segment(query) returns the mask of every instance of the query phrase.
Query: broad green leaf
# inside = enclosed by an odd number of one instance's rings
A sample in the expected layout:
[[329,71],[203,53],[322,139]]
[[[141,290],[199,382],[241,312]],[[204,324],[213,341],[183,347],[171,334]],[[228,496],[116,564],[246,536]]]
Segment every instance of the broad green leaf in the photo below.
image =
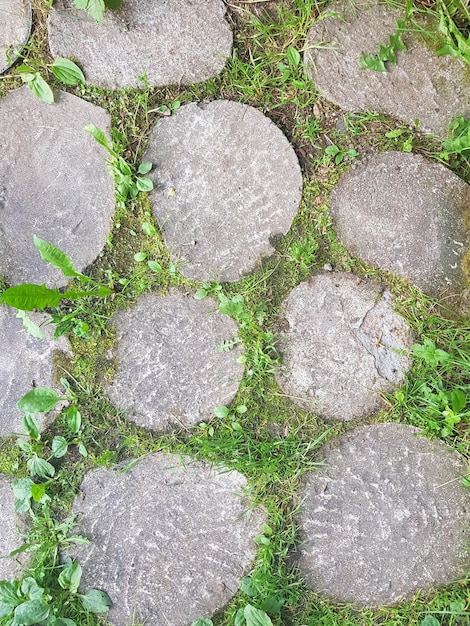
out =
[[40,435],[39,428],[38,424],[34,416],[34,414],[30,413],[26,413],[22,418],[22,424],[23,428],[28,435],[31,440],[37,441],[40,439]]
[[78,434],[80,430],[82,421],[81,419],[81,415],[78,409],[74,404],[67,409],[66,417],[67,419],[67,424],[74,434]]
[[267,614],[263,611],[249,604],[244,608],[244,616],[246,620],[246,626],[273,626],[271,620]]
[[85,124],[85,131],[91,134],[96,141],[105,148],[106,151],[113,156],[117,156],[111,144],[103,131],[92,123]]
[[301,64],[301,56],[299,52],[294,47],[290,46],[289,46],[287,50],[287,58],[289,62],[290,65],[296,67]]
[[75,0],[74,2],[74,6],[79,9],[86,9],[88,4],[88,0]]
[[240,582],[240,587],[242,592],[250,597],[255,597],[258,593],[258,589],[254,584],[251,576],[245,576]]
[[57,58],[51,66],[52,71],[58,80],[67,85],[75,85],[80,84],[85,85],[85,78],[81,69],[73,62],[69,59],[65,58]]
[[54,618],[49,618],[49,621],[47,626],[77,626],[76,622],[68,618],[60,618],[52,617]]
[[26,413],[45,413],[54,409],[59,399],[59,397],[54,390],[48,388],[36,387],[25,394],[17,403],[17,408]]
[[66,561],[64,568],[59,575],[58,580],[59,584],[63,589],[67,589],[73,594],[77,593],[80,584],[82,573],[82,569],[78,561],[73,562],[69,557]]
[[234,626],[246,626],[246,621],[244,615],[244,609],[243,607],[239,609],[238,610],[235,616],[234,622]]
[[112,9],[117,9],[121,6],[122,0],[104,0],[106,7]]
[[41,502],[46,492],[47,487],[47,483],[34,483],[31,488],[31,493],[32,497],[35,502]]
[[160,264],[154,261],[150,260],[147,264],[150,269],[155,272],[161,272],[162,270],[162,268]]
[[148,161],[146,162],[142,162],[139,166],[138,170],[138,174],[145,175],[152,169],[153,163]]
[[9,614],[21,601],[18,595],[17,586],[14,582],[5,580],[0,580],[0,617],[3,617]]
[[[82,277],[83,275],[74,267],[71,259],[68,255],[52,244],[34,235],[33,242],[41,257],[44,261],[60,269],[65,277]],[[83,277],[86,279],[89,277]]]
[[26,314],[23,310],[19,310],[16,315],[16,317],[22,320],[23,326],[30,335],[35,338],[39,339],[43,339],[47,336],[41,330],[39,326],[34,323]]
[[14,614],[14,623],[23,626],[32,626],[46,620],[50,612],[50,607],[45,601],[37,599],[25,602],[16,607]]
[[43,285],[29,284],[26,283],[18,286],[9,288],[4,291],[0,297],[0,301],[20,310],[31,311],[35,309],[43,310],[48,307],[54,308],[58,306],[62,298],[62,294],[56,289],[52,290]]
[[21,74],[22,78],[26,83],[33,94],[43,101],[48,104],[52,104],[54,101],[54,96],[51,88],[50,87],[38,72],[35,72],[32,79],[24,80],[29,74]]
[[206,297],[208,292],[207,291],[206,289],[200,289],[195,292],[194,297],[196,300],[200,300]]
[[389,138],[391,139],[400,137],[403,134],[404,130],[402,129],[395,129],[386,133],[385,132],[385,137]]
[[146,258],[146,253],[142,252],[141,252],[134,254],[134,257],[133,257],[136,262],[141,262],[145,260]]
[[219,418],[226,418],[229,413],[229,409],[225,406],[219,406],[214,409],[214,415]]
[[452,408],[453,412],[457,414],[461,413],[465,406],[467,402],[467,398],[465,393],[459,389],[454,389],[451,394],[451,398]]
[[154,225],[149,222],[143,222],[142,225],[142,230],[146,235],[151,236],[155,235],[156,234],[156,230],[154,226]]
[[77,300],[78,300],[85,297],[90,297],[98,294],[94,293],[96,292],[90,292],[77,290],[73,289],[75,290],[69,290],[63,293],[62,296],[64,299]]
[[79,446],[79,452],[85,459],[88,455],[88,452],[86,446],[82,443],[80,443]]
[[325,153],[328,155],[333,156],[337,155],[340,151],[340,149],[338,146],[334,145],[331,145],[326,147],[325,149]]
[[280,615],[281,609],[285,603],[285,599],[282,597],[274,596],[270,596],[260,604],[260,608],[261,610],[271,614]]
[[21,587],[21,591],[24,595],[28,596],[30,600],[40,599],[44,594],[44,588],[40,587],[37,582],[33,577],[28,577],[23,580]]
[[28,454],[31,454],[33,450],[32,446],[29,441],[28,441],[21,439],[17,439],[16,442],[19,448]]
[[92,18],[98,22],[102,22],[104,15],[105,5],[104,0],[86,0],[86,4],[81,0],[75,0],[75,7],[80,8],[86,9],[88,13]]
[[111,600],[106,592],[99,590],[95,589],[91,589],[84,595],[80,596],[83,607],[87,610],[93,613],[103,613],[108,611],[112,604]]
[[55,469],[49,462],[44,459],[40,458],[35,455],[27,460],[27,466],[29,471],[32,476],[37,476],[45,478],[49,477],[53,477],[55,473]]
[[202,618],[200,619],[199,619],[194,622],[192,622],[191,626],[213,626],[213,623],[211,619],[207,618]]
[[153,183],[149,178],[145,177],[138,177],[136,180],[136,185],[139,191],[144,192],[148,192],[152,190],[154,186],[153,187]]
[[440,626],[440,622],[434,616],[428,615],[420,622],[420,626]]
[[20,499],[29,499],[31,496],[31,490],[34,483],[29,477],[25,477],[14,481],[12,485],[12,490],[15,498]]
[[66,440],[63,436],[55,436],[52,442],[52,451],[55,458],[59,458],[64,457],[68,450],[68,444]]

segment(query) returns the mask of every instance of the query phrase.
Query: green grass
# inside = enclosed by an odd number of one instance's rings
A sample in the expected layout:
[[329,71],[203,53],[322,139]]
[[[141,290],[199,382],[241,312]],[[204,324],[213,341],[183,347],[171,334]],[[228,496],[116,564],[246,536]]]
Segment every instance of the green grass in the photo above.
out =
[[[63,540],[57,533],[57,524],[69,510],[84,474],[93,468],[126,461],[156,451],[186,455],[239,470],[247,477],[252,503],[263,507],[269,518],[251,574],[229,605],[214,620],[214,624],[232,626],[237,610],[248,603],[268,610],[274,623],[295,626],[395,626],[420,624],[426,615],[434,615],[442,626],[464,626],[470,624],[466,608],[470,600],[468,581],[458,582],[444,590],[431,592],[395,607],[373,610],[332,603],[306,589],[291,557],[299,543],[296,514],[300,507],[299,486],[304,471],[315,471],[321,461],[320,446],[357,424],[328,424],[298,407],[278,389],[273,373],[280,359],[276,347],[283,300],[294,287],[328,265],[339,271],[349,271],[381,281],[395,294],[397,309],[415,330],[417,344],[427,341],[450,355],[436,365],[418,355],[403,387],[388,398],[388,408],[363,423],[398,421],[422,427],[430,436],[438,437],[469,458],[468,406],[459,407],[458,395],[454,397],[458,420],[450,428],[444,413],[454,391],[470,392],[469,320],[460,319],[395,276],[380,271],[350,256],[335,236],[328,210],[329,193],[350,163],[347,150],[356,150],[360,156],[380,150],[411,150],[437,161],[442,160],[442,143],[383,115],[371,112],[344,113],[321,97],[305,74],[297,53],[304,51],[307,31],[327,3],[310,0],[291,0],[272,10],[271,4],[244,4],[228,13],[234,33],[234,52],[221,76],[188,88],[153,89],[142,79],[142,88],[109,91],[90,86],[71,88],[71,92],[110,111],[116,148],[129,163],[140,164],[150,130],[164,111],[201,99],[227,98],[250,104],[268,115],[289,138],[301,161],[304,177],[303,200],[289,233],[276,241],[273,257],[262,260],[255,272],[236,283],[206,286],[185,279],[169,256],[147,198],[142,195],[116,212],[113,227],[103,251],[90,269],[90,276],[115,290],[114,296],[78,305],[78,317],[91,327],[87,341],[70,334],[75,359],[57,363],[57,376],[66,378],[78,400],[83,422],[82,436],[89,455],[84,459],[75,449],[57,462],[57,475],[50,492],[50,507],[33,523],[30,540],[41,545],[31,568],[48,575],[57,567],[56,550]],[[242,296],[244,302],[233,310],[245,351],[245,373],[227,416],[161,436],[138,428],[110,404],[101,386],[112,378],[115,364],[105,356],[115,340],[109,321],[115,311],[130,305],[142,294],[153,290],[163,295],[176,286],[195,292],[203,287],[214,298]],[[51,62],[47,47],[46,24],[47,8],[41,0],[34,0],[34,32],[25,54],[41,65]],[[16,477],[26,476],[26,460],[11,438],[0,442],[0,470]],[[54,576],[47,579],[66,615],[80,624],[97,625],[100,620],[84,612],[78,603],[68,606]],[[65,432],[65,418],[62,414],[43,435],[42,451],[50,451],[53,438]],[[0,81],[0,98],[21,84],[14,67]],[[452,157],[447,165],[469,182],[470,176],[466,164]],[[333,144],[347,156],[338,164],[324,150]],[[158,262],[160,269],[154,272],[147,261]],[[146,256],[139,262],[134,258],[139,252]],[[73,310],[63,305],[63,314]]]

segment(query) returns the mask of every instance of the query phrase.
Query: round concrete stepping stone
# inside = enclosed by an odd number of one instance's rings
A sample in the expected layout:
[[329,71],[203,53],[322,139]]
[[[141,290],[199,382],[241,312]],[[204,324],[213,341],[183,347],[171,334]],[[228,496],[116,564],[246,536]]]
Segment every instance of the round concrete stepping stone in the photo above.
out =
[[341,241],[352,254],[371,264],[401,276],[431,296],[439,296],[445,291],[449,294],[459,293],[466,285],[461,263],[468,249],[463,217],[470,204],[470,186],[440,164],[428,162],[421,155],[391,152],[378,154],[358,164],[344,175],[333,190],[330,201],[330,210],[334,219],[335,229]]
[[194,103],[182,107],[175,116],[161,119],[152,132],[148,149],[144,158],[156,164],[150,176],[154,178],[155,190],[149,194],[155,215],[174,260],[182,264],[182,274],[192,279],[202,281],[206,280],[237,281],[243,274],[253,270],[260,256],[273,254],[270,238],[287,232],[296,213],[301,198],[302,176],[295,153],[284,135],[268,118],[254,108],[231,101],[215,101],[207,105]]
[[32,23],[32,10],[30,0],[0,0],[0,74],[6,71],[16,59],[15,50],[17,50],[26,44],[30,35]]
[[347,421],[367,416],[385,406],[379,393],[393,391],[402,381],[411,364],[406,350],[412,343],[411,331],[403,319],[391,308],[391,294],[372,281],[360,279],[348,273],[330,273],[316,276],[296,287],[285,301],[284,331],[280,334],[280,347],[283,358],[283,365],[277,375],[278,382],[283,391],[304,409],[314,411],[323,418]]
[[318,88],[327,98],[345,110],[371,110],[384,112],[411,125],[419,118],[419,128],[424,131],[442,135],[446,133],[450,120],[461,115],[470,116],[470,93],[466,69],[462,62],[451,56],[438,56],[412,33],[404,33],[403,38],[408,52],[397,52],[397,66],[387,63],[388,72],[381,72],[360,68],[361,53],[376,55],[381,44],[389,45],[389,35],[397,31],[396,19],[403,19],[404,10],[395,10],[383,4],[361,0],[352,4],[339,2],[329,6],[325,16],[333,12],[339,15],[319,19],[309,32],[306,45],[305,61],[310,75]]
[[399,424],[390,423],[358,428],[335,440],[321,451],[319,457],[325,460],[325,469],[307,474],[301,494],[303,505],[299,519],[301,534],[299,566],[308,587],[337,601],[352,602],[371,607],[392,604],[411,597],[418,590],[427,590],[450,583],[467,574],[470,562],[468,553],[470,492],[461,485],[459,477],[467,473],[466,464],[461,456],[439,441],[428,441],[416,428]]
[[[143,3],[139,0],[125,0],[119,10],[106,11],[103,23],[97,23],[84,12],[74,9],[72,0],[57,0],[50,12],[48,25],[50,50],[55,57],[74,57],[80,64],[85,73],[88,82],[112,89],[120,87],[142,87],[144,83],[155,86],[186,85],[204,81],[219,74],[223,69],[232,47],[232,32],[224,17],[226,9],[222,0],[164,0]],[[138,77],[145,77],[144,82]]]
[[5,558],[14,550],[18,549],[24,542],[20,534],[26,531],[26,525],[24,520],[15,511],[15,497],[12,490],[12,480],[4,475],[0,473],[0,524],[1,528],[0,539],[0,580],[6,580],[18,578],[21,572],[22,565],[25,561],[25,554],[11,558]]
[[107,390],[110,399],[118,407],[129,412],[129,418],[147,429],[165,430],[172,425],[191,425],[213,417],[215,407],[228,404],[236,393],[243,373],[243,367],[238,361],[241,351],[239,347],[225,352],[219,348],[237,335],[237,324],[229,317],[217,312],[217,304],[213,299],[195,300],[192,295],[175,294],[165,297],[149,294],[140,298],[133,309],[117,313],[112,320],[117,330],[116,354],[118,367],[114,382]]
[[[45,339],[34,338],[23,329],[21,321],[15,317],[15,309],[1,305],[0,313],[0,436],[6,436],[15,433],[23,433],[22,420],[23,413],[17,409],[16,404],[23,396],[34,387],[41,387],[54,388],[60,393],[60,388],[54,380],[53,354],[59,351],[70,353],[70,347],[68,342],[63,336],[55,341],[53,337],[54,327],[50,325],[41,326],[41,330],[47,335]],[[34,313],[27,313],[31,320],[39,326],[47,320],[49,315]],[[37,419],[41,429],[47,425],[42,414],[37,414]]]
[[200,617],[210,616],[223,607],[239,588],[239,581],[255,557],[256,547],[252,539],[262,531],[264,515],[255,509],[249,516],[244,514],[248,505],[240,496],[248,484],[241,474],[185,460],[182,466],[181,457],[156,454],[145,458],[124,474],[102,469],[86,475],[81,487],[81,496],[76,498],[72,511],[80,516],[82,533],[90,539],[90,544],[73,551],[83,568],[82,589],[95,588],[106,590],[114,603],[107,618],[115,626],[126,626],[133,621],[151,626],[186,626]]
[[10,93],[0,101],[0,271],[12,285],[24,282],[44,283],[65,286],[68,281],[59,270],[43,262],[33,244],[33,234],[54,244],[71,256],[77,269],[82,270],[92,263],[103,247],[110,230],[115,207],[114,184],[106,165],[106,153],[83,128],[90,122],[104,130],[109,126],[110,117],[104,110],[66,92],[59,92],[53,105],[44,104],[25,86]]

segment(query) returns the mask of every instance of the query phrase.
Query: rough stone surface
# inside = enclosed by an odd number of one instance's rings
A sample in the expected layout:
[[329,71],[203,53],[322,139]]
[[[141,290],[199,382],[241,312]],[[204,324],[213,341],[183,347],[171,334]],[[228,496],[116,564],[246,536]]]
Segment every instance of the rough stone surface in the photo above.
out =
[[150,294],[140,298],[136,306],[130,310],[118,313],[112,318],[117,330],[117,341],[116,352],[118,367],[114,382],[107,390],[110,398],[117,407],[129,412],[129,418],[148,429],[165,430],[172,425],[189,425],[211,418],[216,406],[228,404],[236,393],[243,371],[243,366],[237,362],[240,352],[239,347],[225,352],[217,349],[226,341],[233,339],[237,333],[236,323],[229,317],[217,312],[217,304],[211,299],[195,300],[192,295],[175,294],[165,298]]
[[20,574],[24,561],[24,557],[5,558],[14,550],[20,547],[23,543],[21,535],[26,529],[25,521],[14,511],[15,499],[12,489],[12,480],[0,473],[0,523],[1,527],[0,540],[0,580],[7,580],[17,578]]
[[[371,110],[384,112],[411,124],[418,118],[420,130],[445,135],[449,122],[455,117],[461,115],[470,116],[470,91],[464,63],[448,55],[438,56],[425,45],[414,33],[404,33],[403,38],[408,50],[397,54],[397,66],[388,63],[388,73],[360,68],[361,52],[376,54],[381,44],[389,45],[389,34],[397,32],[396,19],[403,19],[403,10],[394,10],[386,6],[362,0],[353,3],[337,3],[328,7],[327,14],[338,12],[337,16],[318,20],[309,32],[306,47],[305,60],[310,74],[319,90],[330,100],[345,110]],[[431,31],[436,29],[436,24],[427,26]]]
[[83,568],[82,586],[85,590],[92,587],[107,590],[113,602],[108,619],[115,626],[127,626],[133,619],[148,626],[187,626],[198,618],[210,615],[224,606],[239,588],[239,581],[255,556],[255,545],[252,539],[261,532],[264,516],[258,510],[246,517],[247,503],[240,497],[246,485],[244,477],[237,472],[223,473],[221,469],[185,460],[186,466],[182,466],[180,456],[151,455],[124,473],[117,473],[102,469],[87,475],[81,487],[82,496],[76,498],[73,509],[82,519],[81,530],[92,542],[74,552]]
[[220,73],[231,53],[232,31],[224,18],[225,8],[223,0],[163,0],[148,2],[137,0],[124,0],[120,9],[106,12],[103,22],[98,24],[83,11],[73,9],[73,0],[57,0],[49,15],[49,43],[53,56],[74,57],[81,65],[89,82],[108,88],[129,87],[139,87],[143,85],[138,77],[145,76],[146,84],[158,86],[177,84],[189,85],[195,82],[202,82]]
[[36,97],[25,86],[8,94],[0,103],[0,271],[11,284],[26,282],[46,283],[62,286],[68,282],[57,269],[43,262],[33,244],[34,234],[59,247],[72,258],[77,268],[81,270],[92,263],[101,250],[109,233],[115,206],[113,181],[107,169],[105,152],[84,128],[89,121],[104,130],[109,126],[110,118],[104,110],[66,92],[59,92],[53,105],[46,104]]
[[359,428],[335,440],[320,456],[326,463],[325,469],[307,474],[301,496],[305,496],[300,517],[301,537],[299,565],[309,588],[340,602],[353,602],[371,607],[391,604],[410,597],[418,590],[426,590],[451,583],[468,572],[469,558],[468,554],[470,493],[461,485],[459,477],[468,473],[462,457],[441,442],[424,439],[417,428],[391,423]]
[[336,231],[341,241],[350,252],[367,262],[401,276],[431,296],[458,294],[466,285],[462,267],[462,260],[468,249],[464,221],[470,205],[470,186],[440,164],[428,162],[421,155],[391,152],[378,154],[357,165],[343,176],[333,190],[330,201],[330,210],[333,216]]
[[301,197],[302,178],[296,155],[282,132],[263,114],[251,107],[231,101],[215,101],[207,105],[193,103],[181,108],[175,116],[161,120],[152,133],[149,146],[144,158],[155,164],[153,176],[155,187],[150,196],[154,211],[166,242],[174,258],[182,264],[182,274],[194,280],[207,280],[236,281],[245,273],[253,270],[260,256],[273,253],[270,238],[287,232],[296,213]]
[[[35,386],[40,387],[57,388],[54,378],[54,371],[52,359],[55,351],[70,353],[70,347],[68,342],[63,336],[55,342],[53,338],[53,327],[49,325],[40,326],[47,338],[41,339],[33,338],[22,326],[21,320],[16,318],[15,311],[9,307],[1,306],[0,311],[0,437],[23,432],[22,423],[22,412],[16,408],[16,404],[21,397]],[[48,320],[48,315],[36,313],[27,313],[29,317],[39,326]],[[42,414],[38,414],[37,418],[41,429],[45,427],[46,423]]]
[[[32,12],[30,0],[0,0],[0,74],[7,70],[11,66],[15,59],[14,51],[26,44],[29,38],[32,24]],[[11,57],[9,61],[7,54]]]
[[296,287],[285,301],[284,331],[280,334],[280,347],[284,363],[277,376],[278,382],[285,393],[306,410],[314,410],[320,417],[347,421],[363,417],[381,408],[384,403],[379,393],[392,391],[401,383],[411,363],[405,351],[412,343],[411,331],[403,319],[393,311],[390,303],[391,295],[374,282],[343,273],[330,273],[316,276]]

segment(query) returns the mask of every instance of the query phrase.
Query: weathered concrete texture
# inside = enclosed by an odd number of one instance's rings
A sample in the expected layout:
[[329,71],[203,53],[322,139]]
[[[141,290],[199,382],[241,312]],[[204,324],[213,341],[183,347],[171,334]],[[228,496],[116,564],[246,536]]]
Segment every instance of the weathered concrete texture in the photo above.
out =
[[12,489],[12,480],[0,473],[0,524],[1,528],[0,539],[0,580],[8,580],[20,577],[22,566],[25,562],[24,555],[20,557],[5,558],[14,550],[18,549],[24,542],[21,535],[26,529],[25,520],[14,512],[15,498]]
[[125,0],[119,10],[107,10],[102,24],[95,23],[85,12],[73,9],[73,0],[57,0],[51,10],[48,23],[50,48],[54,56],[74,57],[81,65],[89,82],[106,88],[139,87],[144,84],[138,77],[145,76],[146,84],[160,86],[175,84],[186,85],[204,81],[220,73],[231,53],[232,41],[232,31],[224,18],[225,6],[222,0],[163,0],[148,2],[137,0]]
[[26,44],[30,36],[32,21],[32,10],[30,0],[0,0],[0,74],[7,70],[17,58],[14,52]]
[[364,417],[382,407],[383,403],[380,393],[393,391],[402,381],[411,363],[405,352],[412,342],[411,331],[404,320],[394,312],[390,304],[391,296],[388,292],[383,293],[379,284],[344,273],[329,273],[316,276],[296,287],[285,301],[284,331],[280,334],[280,347],[283,358],[283,365],[277,375],[278,382],[284,392],[306,410],[314,410],[320,417],[347,421]]
[[[49,316],[45,314],[33,313],[27,313],[31,320],[37,324],[46,335],[45,339],[35,339],[23,329],[21,320],[16,318],[15,309],[1,305],[0,313],[0,437],[24,432],[22,426],[22,412],[16,408],[16,403],[29,391],[35,386],[40,387],[57,388],[54,378],[53,355],[55,351],[60,351],[70,354],[70,347],[68,342],[63,336],[55,342],[53,338],[53,325],[41,325],[48,320]],[[37,419],[41,428],[45,427],[46,423],[42,414],[38,414]]]
[[46,282],[62,287],[68,282],[57,269],[43,262],[33,244],[34,234],[57,246],[70,256],[80,271],[92,263],[103,247],[110,230],[115,206],[113,182],[106,165],[106,153],[84,129],[89,121],[104,130],[109,126],[110,118],[104,110],[66,92],[59,92],[53,105],[44,104],[25,86],[8,94],[0,103],[0,271],[12,285],[24,282]]
[[240,496],[247,482],[241,474],[224,470],[185,460],[186,466],[181,465],[181,457],[164,455],[151,455],[123,474],[101,469],[86,476],[81,487],[81,496],[76,498],[73,509],[82,519],[81,531],[92,543],[73,551],[83,568],[82,586],[84,590],[92,587],[106,590],[114,603],[107,619],[115,626],[127,626],[133,619],[148,626],[187,626],[196,619],[212,614],[224,606],[239,588],[239,581],[255,556],[255,545],[252,539],[261,532],[264,516],[259,510],[243,516],[248,504]]
[[421,155],[391,152],[378,154],[352,168],[340,180],[333,190],[330,201],[330,208],[338,237],[350,252],[367,262],[401,276],[431,296],[458,294],[466,285],[462,267],[462,260],[468,248],[464,222],[470,206],[470,186],[440,164],[428,162]]
[[217,312],[217,305],[212,299],[196,300],[190,295],[175,294],[164,298],[150,294],[140,298],[136,306],[131,310],[117,313],[112,320],[117,329],[117,344],[116,351],[118,370],[112,385],[107,390],[109,397],[116,406],[129,412],[129,418],[148,429],[165,430],[170,426],[189,425],[211,418],[216,406],[229,404],[236,392],[244,369],[238,361],[241,351],[238,347],[224,352],[219,349],[225,341],[233,339],[237,333],[236,323],[229,317]]
[[299,565],[308,587],[337,601],[352,602],[372,607],[392,604],[411,597],[417,590],[427,590],[449,583],[468,573],[469,557],[468,553],[470,492],[461,485],[459,477],[468,473],[462,457],[440,442],[427,440],[413,427],[390,423],[359,428],[337,439],[319,454],[326,464],[324,470],[307,473],[301,495],[304,499],[299,519],[302,542],[299,547]]
[[209,280],[236,281],[245,273],[253,270],[260,256],[272,254],[271,237],[287,232],[296,213],[301,197],[302,178],[296,155],[282,132],[266,117],[254,108],[231,101],[215,101],[207,105],[193,103],[181,108],[175,116],[161,120],[151,134],[150,145],[143,159],[154,162],[153,179],[156,187],[150,194],[155,216],[174,259],[182,263],[182,274],[194,280]]
[[[346,110],[368,109],[387,113],[412,125],[418,118],[420,130],[443,135],[454,117],[461,115],[470,115],[470,93],[467,75],[464,64],[456,58],[447,55],[438,56],[423,43],[416,34],[406,33],[402,36],[408,51],[397,53],[398,65],[387,63],[388,73],[360,68],[361,53],[377,55],[380,45],[389,45],[389,35],[397,31],[396,19],[403,19],[404,10],[394,10],[384,5],[360,0],[353,3],[337,3],[329,6],[325,15],[337,12],[337,16],[319,19],[309,32],[306,47],[305,59],[309,73],[320,91],[330,100]],[[437,24],[426,24],[429,30],[436,30]]]

